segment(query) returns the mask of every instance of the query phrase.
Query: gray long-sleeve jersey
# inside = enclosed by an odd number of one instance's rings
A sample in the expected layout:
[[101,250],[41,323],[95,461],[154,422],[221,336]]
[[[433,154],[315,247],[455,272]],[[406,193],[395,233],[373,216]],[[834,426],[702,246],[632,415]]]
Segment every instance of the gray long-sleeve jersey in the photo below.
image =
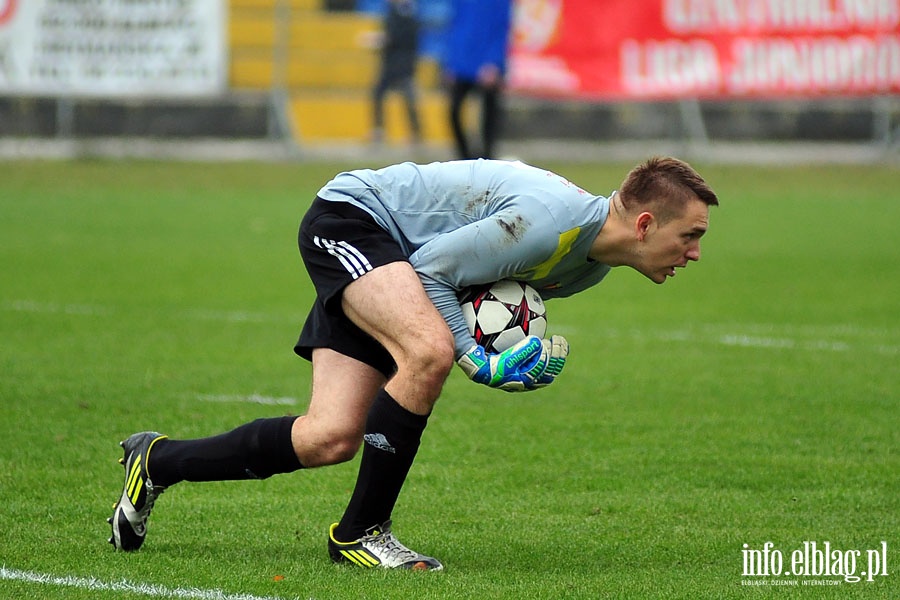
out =
[[468,286],[508,279],[526,281],[546,299],[568,296],[599,283],[611,267],[588,259],[589,248],[609,216],[609,198],[590,194],[557,174],[518,162],[477,160],[427,164],[404,163],[377,170],[357,170],[339,174],[317,193],[324,200],[348,202],[370,213],[400,244],[420,278],[427,293],[454,334],[457,358],[476,345],[469,333],[457,299],[457,291]]

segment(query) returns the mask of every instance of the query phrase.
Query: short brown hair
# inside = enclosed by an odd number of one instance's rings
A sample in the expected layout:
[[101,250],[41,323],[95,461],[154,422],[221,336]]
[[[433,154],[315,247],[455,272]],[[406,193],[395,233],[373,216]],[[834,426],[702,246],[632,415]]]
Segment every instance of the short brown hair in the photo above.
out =
[[691,199],[698,198],[709,206],[715,206],[719,204],[717,196],[701,176],[687,163],[679,159],[671,157],[653,157],[632,169],[628,174],[618,190],[620,200],[627,211],[636,210],[650,210],[656,217],[665,222],[682,214],[685,206]]

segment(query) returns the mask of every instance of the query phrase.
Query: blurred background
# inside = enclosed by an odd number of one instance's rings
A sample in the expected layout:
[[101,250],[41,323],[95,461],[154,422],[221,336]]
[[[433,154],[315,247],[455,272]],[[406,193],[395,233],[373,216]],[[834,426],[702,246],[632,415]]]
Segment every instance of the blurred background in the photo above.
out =
[[[32,156],[127,156],[288,159],[323,156],[434,159],[454,158],[445,66],[454,47],[453,16],[481,3],[463,0],[417,0],[418,44],[415,78],[421,135],[413,140],[402,99],[395,92],[386,94],[384,134],[373,144],[373,88],[379,75],[388,0],[0,0],[0,155],[11,159]],[[578,160],[672,152],[714,159],[896,161],[900,138],[900,0],[818,3],[789,0],[762,3],[671,0],[513,0],[497,155]],[[481,114],[474,103],[463,110],[465,126],[477,131]]]

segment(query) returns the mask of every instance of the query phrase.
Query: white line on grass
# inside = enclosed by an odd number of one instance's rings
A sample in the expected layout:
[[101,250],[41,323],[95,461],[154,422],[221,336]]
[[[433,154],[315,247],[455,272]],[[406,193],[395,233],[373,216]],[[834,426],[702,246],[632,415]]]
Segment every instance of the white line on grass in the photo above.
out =
[[282,597],[270,596],[258,596],[250,594],[233,594],[215,589],[183,588],[173,588],[152,584],[133,583],[126,580],[115,582],[106,582],[93,578],[86,578],[70,576],[56,576],[7,568],[3,565],[0,569],[0,580],[11,580],[37,584],[71,587],[95,591],[130,592],[160,598],[169,598],[189,600],[286,600]]
[[[778,326],[736,326],[729,331],[723,327],[712,325],[701,330],[650,330],[603,328],[591,331],[593,335],[609,339],[622,339],[710,344],[761,349],[820,352],[870,352],[892,356],[900,354],[900,346],[891,344],[875,343],[876,334],[890,335],[890,332],[878,332],[846,326],[832,332],[825,329],[816,332],[795,331],[793,335],[751,335],[733,330],[742,329],[753,331],[778,330]],[[554,333],[564,334],[584,331],[584,326],[574,327],[560,325],[552,327]],[[790,327],[784,327],[784,333],[791,333]],[[816,337],[805,339],[804,334],[811,334]],[[847,340],[839,338],[852,338]]]
[[184,311],[178,314],[192,320],[215,321],[220,321],[236,323],[250,323],[283,322],[289,318],[284,315],[279,315],[270,313],[234,310],[233,311],[219,310],[190,309]]
[[223,394],[219,395],[209,394],[201,394],[196,397],[201,401],[214,402],[221,402],[226,403],[230,402],[245,403],[251,403],[265,405],[280,405],[293,406],[299,403],[297,399],[290,397],[270,397],[257,394],[247,395],[231,395]]
[[79,304],[62,304],[50,302],[40,302],[29,300],[15,300],[3,302],[2,308],[7,311],[43,314],[62,314],[92,316],[100,316],[110,314],[111,310],[105,307],[97,305]]
[[[700,330],[660,330],[656,331],[608,329],[604,328],[595,333],[608,338],[628,338],[639,340],[679,341],[767,349],[800,350],[816,352],[870,352],[892,356],[900,354],[900,345],[879,342],[896,335],[896,331],[863,328],[850,324],[819,326],[760,324],[712,324]],[[264,312],[188,309],[174,311],[173,316],[193,320],[237,323],[298,322],[302,320],[302,316]],[[13,300],[0,303],[0,310],[19,312],[89,316],[113,315],[117,311],[112,307],[84,304],[65,304],[27,300]],[[562,334],[585,330],[583,326],[575,327],[554,325],[554,332]],[[242,401],[258,401],[252,396]]]
[[[240,323],[290,322],[297,322],[303,318],[300,314],[295,315],[237,310],[189,309],[174,309],[169,314],[175,317],[196,321],[206,321]],[[113,307],[99,305],[68,303],[44,302],[29,300],[11,300],[0,303],[0,309],[7,311],[40,314],[60,314],[90,316],[104,316],[113,315],[118,311]]]

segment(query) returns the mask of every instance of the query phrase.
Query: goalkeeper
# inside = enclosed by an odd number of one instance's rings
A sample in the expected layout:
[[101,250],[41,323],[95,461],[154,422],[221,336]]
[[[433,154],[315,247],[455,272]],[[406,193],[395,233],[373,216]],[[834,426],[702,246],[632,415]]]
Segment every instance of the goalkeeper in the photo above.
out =
[[178,441],[154,432],[136,433],[124,441],[125,486],[111,518],[113,546],[123,550],[137,550],[145,540],[147,519],[160,493],[178,482],[254,479],[348,461],[363,447],[357,481],[343,516],[326,535],[331,560],[369,567],[439,570],[442,562],[401,545],[391,530],[391,513],[419,447],[421,435],[454,363],[474,382],[509,391],[529,391],[554,383],[568,356],[568,342],[558,335],[546,341],[532,336],[499,355],[489,354],[470,336],[456,296],[463,287],[506,279],[526,281],[548,299],[567,296],[598,284],[613,266],[629,266],[659,284],[700,255],[700,239],[707,229],[709,206],[719,204],[715,193],[688,164],[673,158],[654,158],[632,169],[617,190],[608,197],[587,192],[557,174],[516,162],[480,160],[417,165],[412,163],[341,173],[322,188],[302,221],[299,236],[300,252],[317,294],[294,351],[312,362],[312,389],[308,412],[303,416],[260,419],[214,437]]

